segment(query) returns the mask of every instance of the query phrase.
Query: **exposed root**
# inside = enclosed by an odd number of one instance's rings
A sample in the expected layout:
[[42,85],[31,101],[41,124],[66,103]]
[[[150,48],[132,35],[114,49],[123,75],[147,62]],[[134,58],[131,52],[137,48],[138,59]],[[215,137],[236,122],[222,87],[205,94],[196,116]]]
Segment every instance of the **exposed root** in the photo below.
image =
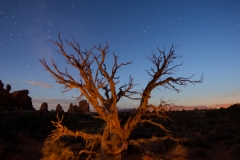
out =
[[78,154],[79,156],[84,153],[88,155],[89,156],[85,159],[87,160],[91,160],[89,159],[93,156],[99,157],[101,155],[99,153],[92,151],[85,150],[81,150],[81,152],[80,150]]
[[59,139],[63,136],[69,136],[82,137],[86,142],[85,149],[79,152],[79,155],[83,154],[81,153],[86,153],[90,155],[97,155],[97,153],[93,151],[94,147],[97,145],[101,144],[102,139],[102,135],[98,134],[87,134],[81,131],[77,131],[75,132],[70,130],[66,127],[61,124],[64,117],[63,115],[60,120],[57,114],[56,118],[57,116],[58,121],[56,122],[51,121],[56,128],[52,133],[46,140],[46,143],[53,143]]

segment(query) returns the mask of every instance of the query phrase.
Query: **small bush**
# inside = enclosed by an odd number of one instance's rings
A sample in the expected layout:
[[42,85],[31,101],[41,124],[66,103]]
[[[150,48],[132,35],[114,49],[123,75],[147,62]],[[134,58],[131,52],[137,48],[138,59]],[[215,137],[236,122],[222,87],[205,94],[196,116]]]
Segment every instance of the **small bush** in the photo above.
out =
[[210,144],[208,140],[201,137],[197,137],[196,139],[195,137],[194,143],[195,145],[201,147],[205,148],[209,148],[210,146]]
[[64,143],[60,141],[57,141],[53,143],[45,143],[43,149],[42,147],[42,152],[44,156],[44,158],[40,160],[52,160],[56,159],[61,160],[67,160],[71,158],[72,156],[73,158],[74,153],[71,151],[69,147],[66,147],[65,143]]
[[198,149],[196,153],[197,156],[202,158],[206,157],[206,152],[202,149]]
[[185,160],[187,157],[187,153],[188,155],[187,149],[183,147],[184,146],[178,144],[178,145],[175,146],[169,153],[167,157],[167,159],[172,160]]
[[240,145],[238,145],[240,144],[236,145],[232,148],[231,148],[230,152],[231,158],[231,160],[239,160],[240,158]]

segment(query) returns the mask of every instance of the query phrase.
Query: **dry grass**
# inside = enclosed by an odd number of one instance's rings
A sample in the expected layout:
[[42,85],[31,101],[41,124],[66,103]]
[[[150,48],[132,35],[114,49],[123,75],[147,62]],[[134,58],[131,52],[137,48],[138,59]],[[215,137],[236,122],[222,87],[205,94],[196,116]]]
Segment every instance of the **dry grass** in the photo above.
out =
[[187,149],[183,147],[184,146],[178,144],[178,145],[175,146],[169,153],[167,157],[167,159],[172,160],[185,160],[187,157],[187,153],[188,155]]
[[44,158],[40,160],[68,160],[70,158],[74,156],[74,154],[70,149],[69,147],[65,147],[65,143],[58,141],[54,142],[56,143],[45,143],[43,149],[42,147],[42,152],[44,156]]

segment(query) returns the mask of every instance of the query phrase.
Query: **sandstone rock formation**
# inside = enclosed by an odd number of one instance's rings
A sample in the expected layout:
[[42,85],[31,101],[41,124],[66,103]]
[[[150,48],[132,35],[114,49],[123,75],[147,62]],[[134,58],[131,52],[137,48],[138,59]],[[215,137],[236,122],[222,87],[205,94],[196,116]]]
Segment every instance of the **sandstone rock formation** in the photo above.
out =
[[14,99],[17,105],[18,106],[23,109],[25,110],[29,110],[33,109],[32,101],[31,97],[28,96],[29,92],[28,90],[18,90],[20,91],[15,91],[9,94],[14,98]]
[[89,113],[90,112],[89,108],[89,104],[86,100],[82,100],[79,102],[79,106],[75,105],[74,105],[71,103],[68,110],[68,113]]
[[79,103],[79,108],[80,112],[89,113],[90,112],[89,107],[89,102],[88,104],[87,100],[81,100]]
[[10,93],[11,87],[10,83],[9,85],[8,83],[6,86],[6,90],[9,94]]
[[41,105],[40,110],[38,111],[43,112],[48,112],[48,106],[47,102],[43,102]]
[[0,79],[0,90],[1,92],[4,88],[3,89],[4,85]]
[[64,111],[59,103],[56,107],[56,112],[60,114],[63,113],[64,113]]
[[0,81],[0,105],[8,106],[11,105],[15,105],[13,97],[8,93],[6,89],[4,89],[4,83],[2,83],[1,79]]
[[6,89],[4,89],[4,84],[0,79],[0,106],[10,106],[15,107],[19,109],[28,110],[32,110],[34,109],[32,103],[31,97],[28,96],[29,92],[30,91],[26,90],[15,91],[11,93],[10,94],[11,87],[8,83],[6,86]]
[[79,111],[78,106],[76,105],[74,105],[71,103],[68,110],[68,113],[78,113]]

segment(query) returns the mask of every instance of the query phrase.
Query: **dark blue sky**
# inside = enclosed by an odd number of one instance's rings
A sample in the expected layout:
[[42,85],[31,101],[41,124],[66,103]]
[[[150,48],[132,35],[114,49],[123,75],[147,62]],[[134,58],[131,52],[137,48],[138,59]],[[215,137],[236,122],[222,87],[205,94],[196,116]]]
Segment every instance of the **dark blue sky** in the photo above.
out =
[[[151,103],[157,104],[161,98],[174,100],[175,105],[207,105],[227,103],[239,103],[240,93],[240,1],[236,0],[184,0],[178,1],[142,0],[91,0],[87,1],[81,0],[39,0],[35,1],[29,0],[0,0],[0,78],[4,84],[11,84],[12,91],[24,89],[28,89],[33,100],[34,107],[38,109],[43,101],[48,102],[50,107],[54,108],[59,102],[67,109],[70,102],[77,102],[71,97],[80,94],[75,90],[62,94],[63,87],[55,83],[55,81],[42,66],[38,59],[44,58],[48,60],[52,57],[58,64],[60,68],[68,67],[63,58],[53,50],[58,49],[48,39],[56,40],[59,32],[63,38],[71,40],[73,35],[83,48],[89,48],[100,43],[104,45],[107,40],[110,47],[110,52],[116,53],[119,57],[119,62],[133,61],[132,65],[122,68],[119,72],[122,83],[127,82],[129,75],[134,76],[137,90],[144,88],[150,78],[145,70],[150,69],[153,65],[145,58],[153,52],[157,52],[157,47],[168,50],[172,43],[178,46],[175,51],[184,57],[177,62],[183,61],[183,65],[176,75],[188,77],[195,73],[195,79],[199,78],[203,72],[205,76],[204,82],[195,86],[189,85],[178,93],[161,88],[152,93]],[[137,107],[139,102],[122,99],[118,106],[122,107]],[[110,53],[107,59],[109,66],[112,62],[112,57]],[[74,53],[70,49],[68,53]]]

